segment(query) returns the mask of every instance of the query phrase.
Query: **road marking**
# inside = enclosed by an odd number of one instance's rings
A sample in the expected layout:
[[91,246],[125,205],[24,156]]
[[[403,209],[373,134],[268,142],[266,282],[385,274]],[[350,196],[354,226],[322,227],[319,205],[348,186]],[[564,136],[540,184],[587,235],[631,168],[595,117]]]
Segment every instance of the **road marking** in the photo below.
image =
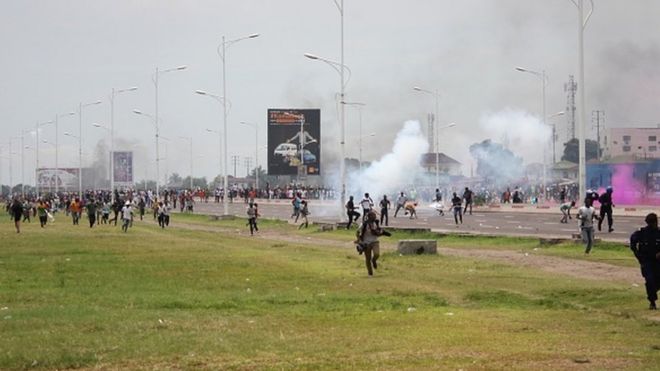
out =
[[549,225],[555,225],[559,223],[555,222],[545,222],[542,224]]
[[575,229],[560,229],[561,231],[570,232],[579,233],[577,232],[580,232]]

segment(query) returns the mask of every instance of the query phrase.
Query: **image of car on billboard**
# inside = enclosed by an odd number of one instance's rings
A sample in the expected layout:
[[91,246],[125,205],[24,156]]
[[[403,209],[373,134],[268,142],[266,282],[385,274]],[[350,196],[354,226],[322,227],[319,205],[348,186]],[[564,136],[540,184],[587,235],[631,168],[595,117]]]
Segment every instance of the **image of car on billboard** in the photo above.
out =
[[320,109],[268,109],[268,174],[273,175],[295,175],[299,174],[310,175],[320,175]]

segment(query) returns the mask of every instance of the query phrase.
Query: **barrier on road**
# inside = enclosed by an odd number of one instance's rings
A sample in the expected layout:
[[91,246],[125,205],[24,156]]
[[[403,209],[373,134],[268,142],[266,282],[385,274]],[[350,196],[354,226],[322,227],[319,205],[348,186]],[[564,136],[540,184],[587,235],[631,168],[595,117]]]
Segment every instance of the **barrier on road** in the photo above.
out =
[[397,250],[400,254],[405,255],[411,255],[415,254],[419,255],[424,254],[437,254],[437,240],[400,240],[397,246]]

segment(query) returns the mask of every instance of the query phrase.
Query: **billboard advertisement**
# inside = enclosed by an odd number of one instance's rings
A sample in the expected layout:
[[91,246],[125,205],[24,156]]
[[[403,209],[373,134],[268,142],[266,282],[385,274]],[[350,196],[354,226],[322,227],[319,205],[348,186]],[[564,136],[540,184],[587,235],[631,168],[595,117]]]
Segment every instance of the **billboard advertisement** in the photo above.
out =
[[36,178],[40,189],[50,189],[55,190],[55,188],[64,191],[71,191],[78,190],[79,183],[78,180],[78,168],[41,168],[37,170]]
[[133,171],[133,153],[124,151],[120,152],[115,151],[112,154],[114,158],[114,168],[113,172],[114,182],[117,187],[129,187],[133,186],[134,182]]
[[320,175],[321,171],[320,166],[320,109],[268,109],[268,175]]

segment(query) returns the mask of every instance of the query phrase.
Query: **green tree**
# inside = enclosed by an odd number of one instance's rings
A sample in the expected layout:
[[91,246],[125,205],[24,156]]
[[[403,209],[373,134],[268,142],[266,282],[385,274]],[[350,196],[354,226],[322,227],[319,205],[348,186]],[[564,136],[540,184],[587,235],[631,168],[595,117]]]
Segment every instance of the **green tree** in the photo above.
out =
[[[579,143],[577,138],[573,138],[564,144],[564,151],[561,160],[575,163],[579,163],[578,147]],[[586,153],[586,161],[597,159],[599,151],[599,146],[597,142],[593,140],[586,139],[585,145]]]

